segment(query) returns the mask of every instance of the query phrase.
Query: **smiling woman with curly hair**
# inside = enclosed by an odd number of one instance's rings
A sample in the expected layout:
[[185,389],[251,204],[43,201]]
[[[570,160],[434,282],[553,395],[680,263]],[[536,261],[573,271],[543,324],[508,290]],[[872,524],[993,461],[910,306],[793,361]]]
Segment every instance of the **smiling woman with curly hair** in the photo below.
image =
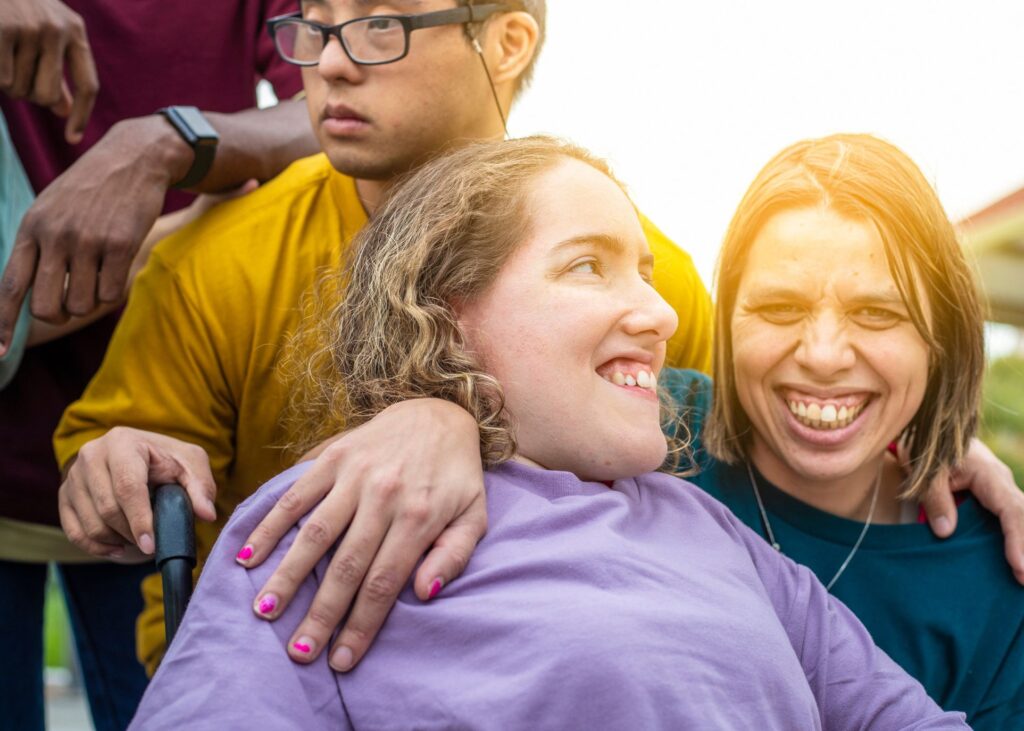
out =
[[[425,166],[398,188],[363,233],[346,271],[343,300],[315,328],[323,348],[309,364],[306,419],[358,423],[397,400],[418,396],[452,399],[480,421],[490,528],[463,575],[423,602],[407,586],[371,650],[354,671],[337,675],[298,623],[329,563],[324,559],[281,614],[257,592],[296,534],[285,539],[268,562],[251,570],[235,564],[233,548],[309,466],[299,465],[266,484],[232,516],[205,569],[191,606],[135,720],[137,728],[219,727],[256,721],[300,728],[906,728],[964,728],[961,715],[942,713],[919,686],[872,643],[864,627],[805,569],[784,558],[703,491],[661,470],[670,448],[661,430],[658,379],[678,317],[651,285],[654,264],[637,212],[605,166],[578,148],[541,137],[465,148]],[[243,595],[254,601],[254,612],[240,606]],[[337,553],[352,549],[342,537]]]

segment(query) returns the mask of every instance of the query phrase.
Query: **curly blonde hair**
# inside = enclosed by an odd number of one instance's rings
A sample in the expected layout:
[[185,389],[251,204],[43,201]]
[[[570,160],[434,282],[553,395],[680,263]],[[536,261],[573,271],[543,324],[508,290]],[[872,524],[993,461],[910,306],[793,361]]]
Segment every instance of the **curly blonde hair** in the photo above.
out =
[[295,442],[290,446],[299,453],[346,428],[355,428],[399,401],[425,397],[446,399],[473,414],[480,428],[480,450],[485,466],[494,466],[515,454],[516,442],[500,384],[466,352],[452,304],[479,296],[495,279],[505,262],[529,233],[530,218],[525,209],[532,179],[566,159],[579,160],[615,180],[607,164],[576,145],[546,137],[532,137],[510,141],[475,143],[430,162],[402,180],[353,243],[342,271],[327,271],[306,299],[304,323],[291,342],[285,366],[287,379],[296,385],[285,420]]

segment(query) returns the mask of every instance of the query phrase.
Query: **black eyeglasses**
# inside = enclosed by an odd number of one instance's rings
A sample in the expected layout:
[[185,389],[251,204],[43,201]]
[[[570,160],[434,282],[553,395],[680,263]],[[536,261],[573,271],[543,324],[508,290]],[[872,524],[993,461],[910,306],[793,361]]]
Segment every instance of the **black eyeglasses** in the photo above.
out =
[[507,4],[485,4],[477,6],[471,5],[414,15],[376,15],[353,19],[338,25],[328,26],[302,18],[299,12],[269,19],[267,25],[277,50],[285,61],[302,66],[313,66],[319,63],[320,55],[332,36],[338,39],[345,52],[354,63],[365,65],[377,65],[395,62],[405,57],[409,49],[409,37],[413,30],[438,26],[482,21],[494,13],[512,9]]

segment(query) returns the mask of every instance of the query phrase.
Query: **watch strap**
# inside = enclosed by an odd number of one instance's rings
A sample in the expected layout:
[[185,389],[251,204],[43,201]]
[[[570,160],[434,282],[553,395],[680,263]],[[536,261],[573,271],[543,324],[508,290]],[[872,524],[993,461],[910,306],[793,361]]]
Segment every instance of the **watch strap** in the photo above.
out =
[[215,156],[219,136],[199,110],[193,106],[172,106],[159,109],[158,113],[165,117],[187,144],[192,148],[194,155],[192,164],[184,177],[170,187],[177,189],[190,189],[203,180],[211,167]]

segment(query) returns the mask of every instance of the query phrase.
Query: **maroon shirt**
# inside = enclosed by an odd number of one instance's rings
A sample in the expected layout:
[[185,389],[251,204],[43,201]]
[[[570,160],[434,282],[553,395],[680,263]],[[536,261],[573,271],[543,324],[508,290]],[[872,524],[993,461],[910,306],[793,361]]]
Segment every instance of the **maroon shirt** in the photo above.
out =
[[[298,68],[280,60],[264,25],[268,18],[299,9],[296,0],[93,0],[66,0],[66,4],[83,17],[96,64],[101,88],[81,144],[70,146],[64,140],[65,121],[47,110],[0,95],[0,105],[23,166],[37,194],[70,166],[118,120],[150,114],[159,108],[173,104],[193,105],[209,111],[232,112],[255,106],[255,82],[261,77],[270,80],[280,98],[290,98],[302,88]],[[65,406],[79,397],[98,368],[117,318],[111,315],[71,335],[27,350],[16,378],[0,393],[0,516],[59,526],[56,497],[60,477],[50,441]],[[165,212],[184,206],[190,197],[173,191],[168,197]]]

